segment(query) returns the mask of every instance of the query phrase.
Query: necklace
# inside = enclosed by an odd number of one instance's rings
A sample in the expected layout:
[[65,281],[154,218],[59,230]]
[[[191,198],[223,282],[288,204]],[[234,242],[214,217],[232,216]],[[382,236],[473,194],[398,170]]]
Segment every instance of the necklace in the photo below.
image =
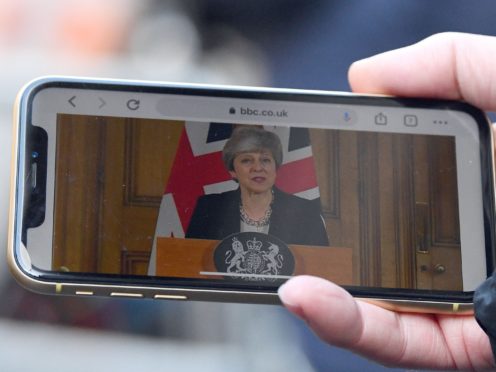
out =
[[272,212],[272,206],[274,199],[274,195],[272,190],[272,198],[270,203],[264,215],[261,219],[256,220],[249,217],[244,208],[241,201],[239,207],[241,220],[248,225],[253,226],[257,228],[263,227],[268,225],[269,223]]

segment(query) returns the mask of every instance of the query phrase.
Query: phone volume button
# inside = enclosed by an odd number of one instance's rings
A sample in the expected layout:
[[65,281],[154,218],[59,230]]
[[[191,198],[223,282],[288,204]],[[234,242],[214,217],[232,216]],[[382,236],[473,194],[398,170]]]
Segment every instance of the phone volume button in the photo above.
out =
[[90,296],[94,295],[94,292],[92,291],[84,291],[80,290],[82,291],[76,291],[75,294],[77,295],[86,296]]
[[172,295],[156,294],[154,297],[154,299],[174,300],[187,300],[187,296],[183,295]]
[[112,297],[118,297],[137,298],[142,298],[144,297],[143,294],[137,293],[119,292],[113,292],[109,294]]

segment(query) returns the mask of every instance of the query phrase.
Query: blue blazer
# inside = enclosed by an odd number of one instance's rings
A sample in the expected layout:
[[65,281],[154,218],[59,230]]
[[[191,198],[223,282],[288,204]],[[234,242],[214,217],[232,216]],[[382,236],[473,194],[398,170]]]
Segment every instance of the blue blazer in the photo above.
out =
[[[275,236],[288,244],[310,245],[329,246],[329,241],[323,220],[320,214],[320,207],[317,203],[286,193],[274,187],[274,200],[272,206],[272,212],[269,229],[269,234]],[[186,233],[186,238],[208,239],[221,240],[234,233],[240,233],[240,218],[239,207],[241,194],[239,189],[218,194],[211,194],[202,196],[198,200],[191,220]]]

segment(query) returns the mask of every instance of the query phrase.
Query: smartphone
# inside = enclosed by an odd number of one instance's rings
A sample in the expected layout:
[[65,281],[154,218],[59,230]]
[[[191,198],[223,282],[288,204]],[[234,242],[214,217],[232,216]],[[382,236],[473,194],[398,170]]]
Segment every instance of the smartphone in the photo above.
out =
[[320,276],[345,287],[354,296],[394,310],[440,313],[466,313],[472,311],[473,290],[494,271],[495,219],[493,145],[491,125],[483,112],[463,102],[358,95],[332,92],[51,77],[29,82],[20,92],[14,112],[14,151],[8,257],[13,274],[25,287],[43,293],[71,295],[261,303],[279,303],[276,289],[290,277],[304,274]]

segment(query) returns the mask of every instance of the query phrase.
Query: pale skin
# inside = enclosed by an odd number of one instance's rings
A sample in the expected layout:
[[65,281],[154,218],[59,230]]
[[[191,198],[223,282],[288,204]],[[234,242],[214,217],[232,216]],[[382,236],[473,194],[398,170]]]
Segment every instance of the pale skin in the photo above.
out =
[[[320,278],[301,276],[290,280],[280,288],[279,293],[282,302],[292,312],[306,321],[311,328],[325,341],[336,346],[346,348],[385,365],[410,368],[476,370],[493,369],[495,365],[488,338],[479,326],[473,316],[431,315],[400,313],[387,310],[355,299],[339,286]],[[385,94],[399,96],[464,100],[486,111],[496,111],[496,38],[476,35],[446,33],[433,36],[414,45],[382,54],[354,63],[349,69],[349,81],[354,92]]]
[[272,188],[275,182],[276,176],[276,164],[271,152],[267,150],[262,150],[259,152],[246,152],[237,155],[233,162],[234,171],[230,171],[231,176],[238,180],[240,186],[242,206],[249,217],[255,220],[261,220],[264,216],[272,200]]

